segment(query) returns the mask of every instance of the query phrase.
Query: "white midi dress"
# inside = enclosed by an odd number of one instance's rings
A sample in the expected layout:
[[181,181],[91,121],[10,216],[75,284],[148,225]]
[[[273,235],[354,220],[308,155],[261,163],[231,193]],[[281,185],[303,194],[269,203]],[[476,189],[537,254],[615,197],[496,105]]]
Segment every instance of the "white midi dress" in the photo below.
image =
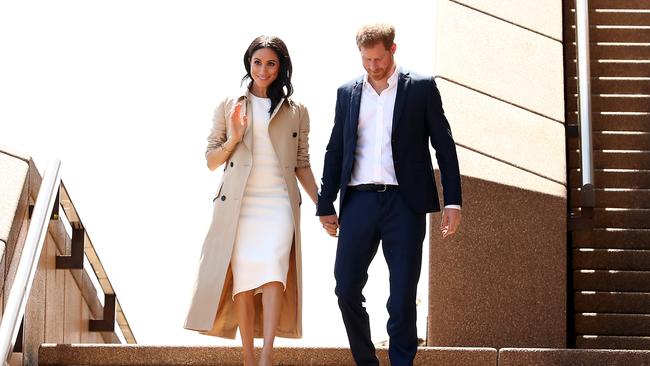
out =
[[[253,290],[257,293],[261,292],[261,286],[273,281],[281,282],[285,287],[294,232],[292,212],[286,184],[283,177],[280,164],[271,142],[268,131],[270,119],[269,111],[271,103],[270,99],[257,97],[250,94],[252,106],[252,125],[253,130],[252,167],[244,192],[233,252],[231,259],[231,267],[233,274],[233,299],[236,294],[244,291]],[[249,112],[249,124],[251,117]]]

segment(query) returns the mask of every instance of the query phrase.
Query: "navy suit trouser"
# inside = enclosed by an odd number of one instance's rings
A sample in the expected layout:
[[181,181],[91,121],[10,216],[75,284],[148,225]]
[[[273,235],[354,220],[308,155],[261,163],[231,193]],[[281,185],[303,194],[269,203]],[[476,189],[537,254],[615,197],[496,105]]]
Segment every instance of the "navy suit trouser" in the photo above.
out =
[[416,295],[422,260],[422,244],[425,234],[425,214],[414,213],[405,203],[397,189],[383,192],[369,192],[348,190],[340,216],[340,230],[335,263],[336,293],[354,359],[357,365],[379,365],[371,339],[369,317],[363,304],[365,300],[362,291],[368,279],[368,268],[376,253],[381,240],[383,253],[388,266],[390,278],[390,294],[387,304],[389,316],[387,327],[389,338],[389,357],[393,366],[412,365],[417,349],[416,310]]

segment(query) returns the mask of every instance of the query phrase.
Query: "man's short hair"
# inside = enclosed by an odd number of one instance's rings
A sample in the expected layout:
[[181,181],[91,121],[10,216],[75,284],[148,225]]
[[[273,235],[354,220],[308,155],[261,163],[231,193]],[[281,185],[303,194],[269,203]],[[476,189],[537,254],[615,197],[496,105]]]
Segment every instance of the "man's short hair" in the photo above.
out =
[[395,29],[393,25],[385,23],[376,23],[374,24],[368,24],[363,26],[357,33],[356,38],[356,42],[359,49],[362,47],[366,48],[375,46],[378,43],[382,43],[388,51],[394,43],[395,33]]

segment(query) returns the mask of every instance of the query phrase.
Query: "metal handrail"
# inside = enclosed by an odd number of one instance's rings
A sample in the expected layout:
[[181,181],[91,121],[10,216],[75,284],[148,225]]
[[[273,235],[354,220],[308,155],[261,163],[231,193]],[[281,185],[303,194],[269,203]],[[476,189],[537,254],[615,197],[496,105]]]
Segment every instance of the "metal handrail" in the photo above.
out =
[[51,215],[59,189],[61,180],[60,159],[55,159],[46,170],[37,197],[27,235],[13,282],[8,297],[0,326],[0,361],[2,365],[6,365],[12,353],[16,339],[25,310],[39,260],[47,232]]
[[593,155],[591,113],[591,76],[590,72],[589,37],[589,27],[588,0],[576,0],[576,32],[577,66],[579,110],[580,138],[581,168],[582,181],[581,196],[581,206],[591,208],[595,207]]

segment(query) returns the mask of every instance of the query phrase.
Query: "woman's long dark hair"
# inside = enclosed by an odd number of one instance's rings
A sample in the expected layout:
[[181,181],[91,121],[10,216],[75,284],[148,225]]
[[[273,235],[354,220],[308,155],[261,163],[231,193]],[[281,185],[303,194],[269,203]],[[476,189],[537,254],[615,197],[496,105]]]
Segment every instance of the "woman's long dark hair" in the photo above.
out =
[[269,112],[271,114],[282,98],[287,98],[291,96],[293,92],[293,88],[291,83],[292,69],[292,64],[286,44],[280,38],[273,36],[260,36],[254,39],[246,51],[244,57],[244,62],[246,74],[242,79],[242,83],[250,79],[248,87],[250,88],[253,79],[250,73],[251,69],[251,63],[252,55],[258,50],[264,48],[268,48],[274,51],[278,57],[280,65],[280,70],[276,79],[269,87],[267,91],[267,95],[271,100],[271,106]]

